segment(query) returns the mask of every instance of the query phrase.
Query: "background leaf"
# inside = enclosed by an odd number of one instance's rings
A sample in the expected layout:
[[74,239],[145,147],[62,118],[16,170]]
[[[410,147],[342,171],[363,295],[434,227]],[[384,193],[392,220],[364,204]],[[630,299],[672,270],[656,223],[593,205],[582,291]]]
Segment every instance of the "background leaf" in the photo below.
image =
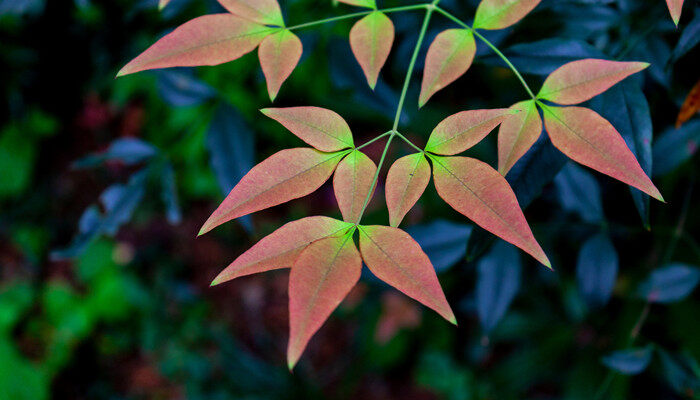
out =
[[653,353],[653,348],[649,346],[642,348],[636,348],[625,350],[616,351],[602,358],[603,364],[609,368],[619,373],[626,375],[635,375],[644,371],[651,361]]
[[476,301],[478,314],[483,330],[488,334],[495,328],[509,307],[520,287],[521,275],[521,261],[517,249],[503,241],[497,241],[490,253],[480,260],[477,266]]
[[175,107],[185,107],[198,105],[216,96],[216,91],[211,87],[195,77],[192,71],[184,69],[169,70],[157,71],[157,85],[160,96],[169,104]]
[[445,220],[437,220],[430,223],[410,226],[405,230],[420,246],[427,255],[432,263],[437,273],[442,273],[464,258],[466,254],[467,244],[468,239],[473,229],[472,225],[460,224]]
[[674,263],[654,270],[650,275],[639,287],[639,291],[640,295],[650,302],[659,303],[671,303],[681,301],[691,293],[700,282],[700,269],[697,267],[679,263]]
[[653,172],[655,176],[662,176],[668,174],[681,165],[686,162],[697,152],[700,141],[700,120],[695,120],[689,122],[678,129],[670,128],[663,132],[655,142],[652,148],[652,155],[654,168]]
[[618,255],[609,237],[604,232],[593,236],[584,242],[579,252],[577,261],[576,272],[578,287],[586,303],[591,307],[601,307],[608,303],[614,288],[617,276],[619,266]]
[[554,179],[560,203],[566,211],[573,212],[577,214],[585,221],[592,223],[598,223],[604,221],[602,201],[600,190],[598,183],[593,176],[581,168],[570,162],[569,162]]

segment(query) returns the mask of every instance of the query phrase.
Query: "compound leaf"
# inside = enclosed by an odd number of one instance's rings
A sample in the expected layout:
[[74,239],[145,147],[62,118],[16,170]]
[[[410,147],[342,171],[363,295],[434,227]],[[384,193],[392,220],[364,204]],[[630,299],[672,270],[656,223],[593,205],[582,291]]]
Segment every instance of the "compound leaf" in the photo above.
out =
[[316,107],[289,107],[287,108],[269,108],[261,110],[262,113],[280,123],[291,132],[310,145],[321,151],[336,151],[355,146],[350,128],[344,119],[339,115],[333,111],[327,109]]
[[482,0],[479,5],[476,12],[473,29],[488,29],[492,30],[505,28],[514,24],[523,18],[535,8],[539,4],[541,0]]
[[428,50],[425,62],[424,74],[419,99],[419,106],[422,107],[432,95],[456,80],[466,72],[472,63],[476,50],[476,44],[472,32],[465,29],[451,29],[441,32],[434,40]]
[[376,85],[379,73],[387,60],[393,44],[395,32],[394,26],[392,22],[384,13],[375,11],[358,21],[351,29],[349,39],[352,50],[366,77],[369,85],[373,90]]
[[288,30],[282,30],[265,38],[260,45],[258,52],[260,62],[267,84],[268,93],[272,102],[275,99],[283,82],[289,77],[297,65],[302,55],[303,49],[302,42],[295,34]]
[[353,151],[341,161],[335,173],[333,183],[335,195],[344,220],[348,222],[357,222],[360,217],[366,199],[370,192],[374,190],[373,184],[377,168],[374,162],[362,152],[356,150]]
[[650,64],[642,62],[625,62],[611,61],[591,58],[567,63],[550,74],[546,79],[539,93],[538,98],[565,105],[577,104],[590,99],[606,90],[630,75],[647,68]]
[[416,203],[423,193],[429,182],[430,178],[430,167],[428,162],[422,153],[417,153],[405,156],[395,161],[388,171],[385,187],[386,204],[388,208],[390,224],[393,227],[397,227],[408,212]]
[[221,5],[233,14],[251,21],[266,25],[284,26],[284,22],[280,7],[277,0],[218,0]]
[[117,76],[121,76],[145,70],[182,66],[216,65],[234,60],[255,49],[258,45],[270,32],[270,28],[255,23],[230,14],[215,14],[203,16],[190,20],[159,40],[120,70]]
[[506,118],[512,111],[508,109],[492,109],[488,110],[472,110],[460,112],[448,117],[437,125],[430,135],[425,150],[432,153],[443,155],[452,155],[460,153],[470,148],[478,143]]
[[498,157],[499,171],[502,175],[506,175],[513,166],[534,144],[540,136],[542,129],[542,122],[534,100],[518,102],[509,108],[516,113],[506,116],[500,126],[498,136]]
[[432,264],[417,242],[405,232],[397,228],[382,226],[360,226],[360,248],[363,259],[371,271],[380,279],[435,311],[451,323],[456,324],[456,319],[445,297]]

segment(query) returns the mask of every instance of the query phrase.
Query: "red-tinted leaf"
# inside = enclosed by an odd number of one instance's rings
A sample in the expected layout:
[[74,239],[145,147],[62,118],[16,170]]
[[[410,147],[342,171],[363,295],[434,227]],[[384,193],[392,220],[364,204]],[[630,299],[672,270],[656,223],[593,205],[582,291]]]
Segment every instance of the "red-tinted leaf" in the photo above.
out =
[[286,224],[262,239],[252,247],[237,258],[214,279],[211,285],[217,285],[239,277],[266,271],[291,267],[303,249],[313,242],[327,237],[344,235],[353,225],[329,217],[321,216],[313,216],[290,222]]
[[392,47],[394,39],[394,26],[392,22],[386,15],[381,12],[373,12],[356,23],[350,31],[350,43],[352,50],[364,73],[371,88],[374,89],[381,69],[385,63],[388,57]]
[[450,29],[440,33],[434,40],[430,46],[427,53],[423,78],[419,100],[419,107],[423,106],[433,94],[450,84],[465,73],[472,63],[476,50],[476,45],[472,32],[465,29]]
[[498,151],[499,171],[502,175],[506,175],[513,166],[531,147],[536,142],[540,135],[542,130],[542,122],[534,100],[530,100],[517,103],[510,108],[518,113],[507,116],[500,126],[498,137]]
[[476,29],[502,29],[514,24],[523,18],[535,8],[539,4],[541,0],[482,0],[477,9],[473,27]]
[[584,59],[567,63],[551,73],[546,79],[539,93],[537,98],[548,100],[559,104],[568,105],[580,103],[589,99],[605,91],[625,78],[648,67],[649,63],[639,62],[622,62],[597,59]]
[[661,194],[644,172],[633,154],[629,149],[620,134],[609,122],[594,111],[583,107],[554,107],[544,106],[544,112],[546,129],[554,146],[571,159],[630,185],[648,194],[653,197],[663,201]]
[[435,311],[452,323],[456,325],[456,319],[445,297],[432,264],[417,242],[405,232],[397,228],[382,226],[360,226],[360,246],[362,257],[370,270],[380,279]]
[[387,205],[389,212],[390,225],[394,227],[398,226],[406,214],[416,203],[423,193],[429,182],[430,178],[430,167],[428,162],[422,153],[416,153],[398,159],[390,168],[387,176],[385,192]]
[[483,228],[505,240],[519,247],[543,264],[551,268],[550,262],[534,237],[518,203],[516,196],[503,176],[487,164],[475,159],[464,157],[447,157],[431,156],[433,163],[434,182],[438,193],[448,204]]
[[167,35],[162,38],[121,69],[117,76],[121,76],[145,70],[170,67],[189,66],[216,65],[234,60],[255,49],[265,36],[270,33],[271,29],[255,23],[230,14],[216,14],[198,17],[183,24]]
[[359,218],[365,201],[369,193],[375,189],[372,186],[377,169],[375,163],[363,153],[359,151],[353,151],[341,161],[335,173],[333,183],[335,195],[344,220],[348,222],[357,222]]
[[682,12],[683,0],[666,0],[667,6],[668,8],[674,23],[677,26],[680,19],[681,13]]
[[233,14],[258,23],[268,25],[284,26],[284,22],[280,8],[277,0],[218,0],[223,7]]
[[282,30],[265,38],[260,45],[258,52],[260,62],[267,84],[268,92],[271,100],[274,101],[281,86],[285,80],[289,77],[301,58],[303,49],[301,41],[295,34],[288,30]]
[[449,117],[438,124],[431,134],[424,150],[434,153],[444,155],[452,155],[460,153],[470,148],[475,145],[485,137],[509,115],[515,111],[507,109],[493,109],[489,110],[473,110],[460,112]]
[[338,0],[339,2],[355,6],[370,8],[375,8],[376,10],[376,4],[375,0]]
[[687,121],[700,111],[700,81],[698,81],[688,94],[679,112],[675,126],[678,129]]
[[307,143],[321,151],[335,151],[355,146],[350,128],[343,118],[333,111],[316,107],[290,107],[288,108],[269,108],[261,110],[265,115],[277,121],[284,126],[294,134]]
[[310,194],[317,189],[329,178],[336,166],[347,152],[325,153],[309,148],[297,148],[283,150],[271,156],[251,169],[231,191],[221,204],[205,223],[200,231],[200,235],[230,220]]
[[309,340],[360,279],[362,263],[351,234],[341,236],[323,239],[315,242],[307,247],[300,255],[292,267],[289,283],[290,338],[287,355],[289,368],[292,369],[300,357]]

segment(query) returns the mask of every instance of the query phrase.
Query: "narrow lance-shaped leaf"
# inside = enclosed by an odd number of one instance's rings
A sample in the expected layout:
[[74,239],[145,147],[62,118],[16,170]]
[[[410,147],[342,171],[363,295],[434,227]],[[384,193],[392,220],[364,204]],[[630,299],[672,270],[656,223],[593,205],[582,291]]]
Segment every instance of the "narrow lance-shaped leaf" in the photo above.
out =
[[528,253],[547,267],[551,268],[550,262],[542,249],[535,239],[523,214],[514,193],[503,176],[487,164],[475,159],[464,157],[445,157],[431,156],[433,163],[433,172],[436,189],[441,198],[456,210],[461,213],[486,230],[515,245]]
[[145,70],[183,66],[216,65],[234,60],[255,49],[271,30],[266,27],[230,14],[214,14],[199,17],[189,21],[180,26],[154,44],[120,70],[117,76],[121,76]]
[[426,145],[425,150],[432,153],[444,155],[452,155],[460,153],[470,148],[478,143],[485,137],[509,115],[514,112],[508,109],[492,109],[488,110],[473,110],[460,112],[451,116],[440,122],[432,132]]
[[535,8],[539,4],[541,0],[482,0],[477,9],[473,27],[476,29],[503,29],[516,23],[523,18]]
[[622,62],[597,59],[585,59],[567,63],[550,74],[546,79],[539,93],[537,98],[548,100],[558,104],[569,105],[583,102],[601,93],[627,77],[648,67],[649,63],[639,62]]
[[252,247],[237,258],[214,279],[212,286],[243,276],[266,271],[291,267],[302,251],[313,242],[327,237],[344,235],[353,225],[329,217],[321,216],[313,216],[290,222],[281,227],[262,239]]
[[374,162],[362,152],[355,150],[343,159],[336,170],[333,183],[335,195],[344,220],[348,222],[358,222],[362,209],[369,193],[374,190],[373,184],[377,168]]
[[290,107],[288,108],[269,108],[261,110],[263,114],[277,121],[294,134],[307,143],[321,151],[335,151],[355,146],[350,128],[343,118],[333,111],[317,107]]
[[369,85],[373,90],[376,85],[378,76],[388,57],[393,44],[395,32],[393,23],[383,12],[373,12],[360,20],[351,28],[349,39],[352,50],[366,77]]
[[201,235],[230,220],[310,194],[321,186],[329,177],[346,152],[325,153],[309,148],[296,148],[283,150],[271,156],[251,169],[231,191],[221,204],[207,220],[200,231]]
[[268,25],[284,26],[284,22],[280,8],[277,0],[218,0],[221,5],[233,14],[241,17],[261,24]]
[[419,106],[422,107],[435,93],[453,82],[465,73],[472,63],[476,50],[476,44],[472,32],[465,29],[451,29],[441,32],[434,40],[428,50],[425,62],[424,74],[419,99]]
[[359,281],[362,267],[362,261],[350,234],[337,237],[331,237],[317,241],[307,247],[300,255],[292,267],[289,283],[289,297],[290,337],[287,355],[289,369],[293,368],[310,339],[355,285]]
[[679,112],[675,125],[676,129],[680,128],[682,125],[700,111],[700,81],[698,81],[691,90],[684,101]]
[[386,202],[389,212],[390,226],[397,227],[408,212],[416,203],[423,193],[429,182],[430,178],[430,167],[428,162],[421,152],[399,158],[390,168],[386,179],[385,190]]
[[361,7],[372,8],[376,9],[376,4],[375,0],[338,0],[339,2],[344,3],[350,5]]
[[534,100],[530,100],[517,103],[509,108],[517,112],[506,117],[500,126],[498,136],[498,157],[499,171],[502,175],[506,175],[519,159],[532,147],[539,137],[542,131],[542,122]]
[[451,323],[456,324],[456,319],[447,301],[437,278],[434,268],[429,259],[417,243],[405,232],[397,228],[382,226],[360,226],[360,246],[362,257],[368,267],[378,278],[430,308],[434,310]]
[[288,30],[282,30],[265,38],[260,45],[258,52],[260,63],[267,83],[268,93],[272,102],[275,99],[283,82],[289,77],[297,65],[302,55],[303,49],[302,42],[295,34]]
[[683,4],[685,0],[666,0],[667,6],[674,23],[677,26],[680,19]]
[[642,191],[659,200],[663,201],[661,194],[641,168],[639,164],[621,136],[611,124],[597,113],[589,109],[581,107],[554,107],[544,106],[544,112],[546,129],[553,144],[563,153],[575,161],[628,184]]

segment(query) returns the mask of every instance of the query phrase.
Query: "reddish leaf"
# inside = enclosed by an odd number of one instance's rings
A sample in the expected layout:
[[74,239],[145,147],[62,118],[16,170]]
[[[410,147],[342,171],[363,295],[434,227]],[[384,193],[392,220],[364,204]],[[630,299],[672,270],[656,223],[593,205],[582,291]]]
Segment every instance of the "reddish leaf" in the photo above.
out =
[[534,100],[522,101],[510,107],[518,113],[509,116],[501,123],[498,136],[498,149],[499,171],[502,175],[506,175],[513,166],[531,147],[536,142],[540,135],[542,130],[542,122]]
[[382,226],[360,226],[360,246],[362,257],[370,270],[380,279],[435,311],[450,322],[456,325],[456,319],[445,297],[432,264],[417,242],[405,232],[397,228]]
[[354,225],[324,216],[313,216],[290,222],[286,224],[262,239],[252,247],[237,258],[214,279],[211,286],[220,284],[239,277],[266,271],[291,267],[303,249],[315,241],[328,237],[342,235]]
[[677,26],[680,19],[681,13],[682,12],[683,0],[666,0],[667,6],[668,8],[674,23]]
[[478,29],[490,29],[492,30],[505,28],[514,24],[523,18],[535,8],[539,4],[541,0],[482,0],[479,5],[476,12],[473,28]]
[[260,62],[267,84],[268,92],[271,100],[274,101],[282,84],[291,74],[301,58],[303,49],[301,41],[295,34],[288,30],[282,30],[265,38],[260,45],[258,52]]
[[275,120],[284,126],[294,134],[307,143],[321,151],[335,151],[355,146],[350,128],[343,118],[333,111],[316,107],[290,107],[288,108],[269,108],[260,110],[267,116]]
[[423,106],[433,94],[450,84],[465,73],[472,63],[476,50],[476,45],[472,32],[465,29],[450,29],[442,32],[436,37],[430,46],[426,56],[424,73],[419,100],[419,107]]
[[325,153],[309,148],[296,148],[283,150],[271,156],[251,169],[239,182],[204,224],[199,234],[201,235],[230,220],[301,197],[308,195],[317,189],[329,178],[336,166],[347,152]]
[[675,125],[677,129],[681,127],[683,123],[687,121],[700,111],[700,81],[698,81],[687,96],[680,110],[677,118],[676,125]]
[[280,8],[277,0],[218,0],[223,7],[233,14],[241,17],[261,24],[268,25],[284,26],[284,22]]
[[319,240],[308,246],[300,255],[292,267],[289,283],[290,338],[287,355],[289,368],[292,369],[300,357],[309,340],[360,279],[362,262],[350,233],[339,237],[333,237]]
[[487,164],[475,159],[464,157],[447,157],[431,156],[433,163],[433,170],[435,186],[439,195],[452,207],[486,230],[515,245],[531,255],[541,263],[551,268],[549,260],[535,239],[521,210],[516,197],[513,191],[503,176]]
[[544,112],[546,129],[554,146],[571,159],[630,185],[663,202],[661,194],[644,172],[633,154],[629,149],[620,134],[609,122],[594,111],[583,107],[555,107],[543,106]]
[[374,190],[373,183],[377,168],[374,162],[362,152],[356,150],[352,152],[341,161],[335,173],[333,184],[336,198],[344,220],[348,222],[358,222],[364,203],[369,193]]
[[216,14],[202,16],[189,21],[180,26],[154,44],[120,70],[117,76],[121,76],[145,70],[170,67],[189,66],[216,65],[234,60],[255,49],[265,36],[270,33],[271,29],[247,20],[228,14]]
[[338,0],[339,2],[355,6],[370,8],[372,8],[376,9],[376,4],[375,0]]
[[649,63],[639,62],[622,62],[597,59],[585,59],[567,63],[551,73],[546,79],[537,97],[560,104],[569,105],[583,102],[605,91],[625,78],[648,67]]
[[430,178],[430,166],[426,159],[422,153],[416,153],[401,158],[394,162],[387,175],[385,192],[386,198],[386,202],[389,212],[390,226],[397,227],[408,212],[416,203],[423,193],[429,182]]
[[425,148],[426,151],[443,155],[452,155],[460,153],[470,148],[475,145],[485,137],[509,115],[515,111],[507,109],[492,109],[490,110],[473,110],[460,112],[449,117],[438,124],[431,134]]
[[388,57],[392,47],[394,39],[394,26],[392,22],[384,13],[375,11],[357,22],[350,31],[350,43],[352,50],[364,73],[371,88],[374,89],[381,69],[385,63]]

